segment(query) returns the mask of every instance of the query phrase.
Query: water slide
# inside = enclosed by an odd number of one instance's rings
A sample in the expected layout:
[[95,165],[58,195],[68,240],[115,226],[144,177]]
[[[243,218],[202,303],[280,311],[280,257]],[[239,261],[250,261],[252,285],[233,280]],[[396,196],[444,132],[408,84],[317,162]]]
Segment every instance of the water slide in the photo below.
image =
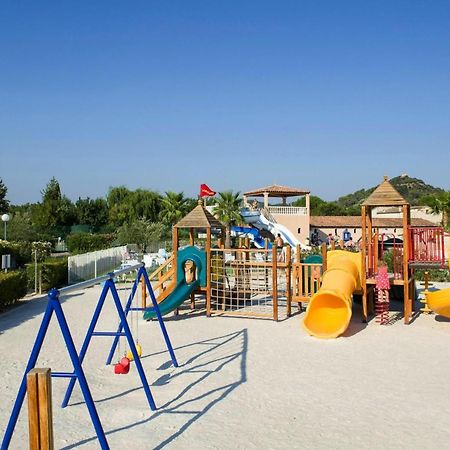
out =
[[426,295],[427,303],[428,307],[436,313],[445,317],[450,318],[450,288],[429,292]]
[[[175,288],[165,300],[158,304],[160,311],[163,316],[178,308],[186,299],[188,299],[192,292],[196,290],[200,285],[200,281],[196,280],[189,284],[188,284],[182,279]],[[153,308],[148,308],[145,312],[143,316],[144,320],[149,320],[157,317]]]
[[314,295],[309,302],[303,324],[308,333],[313,336],[320,338],[335,338],[344,333],[350,322],[352,311],[352,294],[361,288],[360,282],[361,266],[361,254],[339,250],[328,251],[327,258],[327,270],[323,275],[321,288]]
[[288,228],[283,225],[276,222],[265,217],[262,212],[256,211],[251,211],[247,208],[241,209],[241,215],[246,223],[252,224],[255,227],[261,230],[262,229],[269,231],[275,238],[279,233],[283,240],[283,241],[287,243],[294,249],[300,244],[302,250],[310,250],[310,247],[300,242]]
[[[256,228],[248,227],[243,227],[235,226],[231,228],[231,232],[234,233],[239,236],[240,235],[247,235],[251,240],[254,244],[256,248],[263,248],[265,247],[265,243],[264,239],[261,235],[260,231]],[[269,248],[271,248],[271,244],[269,242]]]

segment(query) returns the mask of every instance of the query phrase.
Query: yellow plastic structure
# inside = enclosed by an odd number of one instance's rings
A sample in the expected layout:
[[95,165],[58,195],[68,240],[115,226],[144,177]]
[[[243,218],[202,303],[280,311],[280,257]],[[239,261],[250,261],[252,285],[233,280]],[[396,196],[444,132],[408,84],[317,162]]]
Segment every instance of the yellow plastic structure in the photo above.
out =
[[432,310],[437,314],[450,318],[450,288],[437,291],[429,292],[425,294],[426,296],[428,307]]
[[323,275],[322,284],[319,290],[311,299],[308,305],[303,325],[310,335],[320,338],[335,338],[344,333],[348,327],[352,313],[352,295],[355,290],[359,290],[361,287],[360,277],[361,273],[361,254],[357,253],[340,250],[328,251],[327,258],[327,270]]

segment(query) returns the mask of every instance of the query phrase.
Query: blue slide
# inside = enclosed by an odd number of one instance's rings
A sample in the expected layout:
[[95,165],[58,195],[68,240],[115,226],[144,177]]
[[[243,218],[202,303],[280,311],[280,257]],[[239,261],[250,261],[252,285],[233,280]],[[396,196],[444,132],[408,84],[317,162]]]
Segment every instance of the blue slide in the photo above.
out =
[[[232,233],[233,232],[237,235],[249,235],[250,238],[254,243],[257,248],[264,248],[265,246],[265,241],[262,237],[259,230],[257,228],[247,227],[243,227],[235,226],[231,228]],[[271,247],[271,243],[269,243],[269,250]]]

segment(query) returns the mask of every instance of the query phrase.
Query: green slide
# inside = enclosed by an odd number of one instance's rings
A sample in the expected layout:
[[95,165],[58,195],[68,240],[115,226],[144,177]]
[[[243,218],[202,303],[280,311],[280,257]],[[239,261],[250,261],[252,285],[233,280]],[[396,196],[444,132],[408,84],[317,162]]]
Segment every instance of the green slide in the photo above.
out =
[[[178,284],[170,295],[163,301],[159,304],[159,308],[162,316],[166,315],[180,306],[185,300],[189,298],[190,294],[200,286],[200,281],[196,280],[189,284],[187,284],[183,278]],[[144,320],[149,320],[157,317],[154,311],[153,307],[146,310],[143,316]]]

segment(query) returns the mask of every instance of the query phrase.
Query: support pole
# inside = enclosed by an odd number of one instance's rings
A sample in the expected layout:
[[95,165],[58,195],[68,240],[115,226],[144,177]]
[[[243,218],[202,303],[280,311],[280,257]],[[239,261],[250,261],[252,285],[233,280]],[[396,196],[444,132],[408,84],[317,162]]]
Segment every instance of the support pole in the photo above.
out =
[[278,293],[277,274],[278,276],[277,269],[277,259],[278,255],[277,251],[277,247],[274,243],[272,246],[272,285],[273,307],[273,320],[278,321]]
[[27,388],[28,408],[29,430],[29,438],[30,450],[51,450],[54,448],[53,437],[52,403],[51,386],[51,371],[48,367],[44,369],[32,369],[27,375]]

